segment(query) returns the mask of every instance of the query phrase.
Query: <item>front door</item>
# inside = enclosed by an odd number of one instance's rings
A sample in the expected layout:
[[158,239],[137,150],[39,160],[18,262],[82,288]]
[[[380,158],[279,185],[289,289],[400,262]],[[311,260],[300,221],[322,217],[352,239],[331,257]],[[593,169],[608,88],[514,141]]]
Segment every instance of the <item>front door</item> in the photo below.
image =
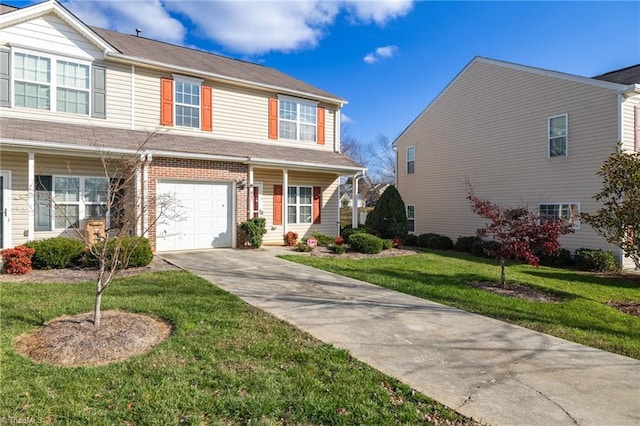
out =
[[263,204],[263,186],[262,182],[254,182],[252,189],[252,201],[253,218],[264,217]]

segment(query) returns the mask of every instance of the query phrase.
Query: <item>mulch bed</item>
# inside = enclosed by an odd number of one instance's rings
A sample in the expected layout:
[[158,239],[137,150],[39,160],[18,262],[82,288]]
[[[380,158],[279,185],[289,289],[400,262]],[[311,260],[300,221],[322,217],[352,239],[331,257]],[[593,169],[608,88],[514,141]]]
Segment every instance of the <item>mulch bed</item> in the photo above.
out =
[[640,301],[623,302],[619,301],[607,301],[607,305],[619,310],[624,313],[635,316],[640,317]]
[[65,316],[54,319],[32,333],[21,335],[16,339],[15,347],[18,352],[38,362],[66,367],[79,366],[95,366],[123,360],[135,355],[145,353],[168,338],[172,332],[172,325],[149,316],[120,311],[104,311],[99,329],[93,326],[93,313],[84,313],[72,316]]
[[468,283],[469,286],[493,292],[494,293],[506,296],[515,297],[525,300],[530,301],[552,303],[559,303],[563,301],[563,299],[555,295],[543,291],[519,284],[507,283],[503,286],[499,282],[479,281],[481,282]]

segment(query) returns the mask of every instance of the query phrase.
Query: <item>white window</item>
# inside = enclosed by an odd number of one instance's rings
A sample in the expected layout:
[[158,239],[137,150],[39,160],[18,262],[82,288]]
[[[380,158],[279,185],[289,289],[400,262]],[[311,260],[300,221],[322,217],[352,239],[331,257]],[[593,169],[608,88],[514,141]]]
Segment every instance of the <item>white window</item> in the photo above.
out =
[[574,229],[580,229],[580,223],[579,217],[580,213],[580,205],[577,203],[551,203],[547,204],[540,204],[539,210],[542,221],[546,218],[556,220],[560,219],[564,220],[566,224],[571,226]]
[[175,122],[177,126],[195,128],[200,129],[200,105],[201,81],[198,80],[186,79],[182,77],[174,76],[175,98]]
[[[43,211],[36,211],[36,217],[53,217],[53,229],[63,229],[78,226],[80,219],[105,218],[108,189],[108,179],[101,177],[75,177],[53,176],[53,186],[51,196],[53,203],[49,203],[43,199],[44,203],[37,206],[36,210],[52,208],[54,213],[50,215]],[[45,192],[48,188],[42,188]]]
[[568,156],[568,115],[566,114],[556,116],[549,117],[548,122],[548,153],[549,157]]
[[14,59],[14,102],[16,106],[39,109],[49,110],[51,105],[51,60],[48,58],[20,53],[16,53]]
[[407,174],[414,174],[415,172],[415,146],[411,146],[406,148],[406,166]]
[[14,57],[13,76],[14,98],[14,106],[85,115],[89,115],[90,110],[91,82],[89,65],[48,57],[19,52],[15,52]]
[[407,205],[406,208],[407,224],[407,228],[408,232],[412,233],[415,232],[415,205]]
[[280,98],[278,115],[279,119],[279,138],[306,141],[316,142],[317,110],[317,105],[314,103],[286,98]]
[[313,191],[312,187],[302,186],[288,186],[288,193],[287,204],[288,210],[287,221],[291,224],[308,224],[312,223],[313,195]]

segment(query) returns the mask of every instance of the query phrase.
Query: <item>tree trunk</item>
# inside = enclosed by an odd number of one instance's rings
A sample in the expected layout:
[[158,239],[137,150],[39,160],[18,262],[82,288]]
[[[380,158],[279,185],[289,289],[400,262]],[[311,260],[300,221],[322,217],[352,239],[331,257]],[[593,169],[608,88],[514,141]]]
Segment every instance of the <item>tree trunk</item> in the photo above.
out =
[[93,317],[94,327],[98,328],[100,326],[101,316],[101,305],[102,291],[97,289],[96,294],[94,309],[94,315]]
[[500,283],[501,287],[505,287],[506,282],[505,273],[505,263],[504,259],[500,259],[501,272]]

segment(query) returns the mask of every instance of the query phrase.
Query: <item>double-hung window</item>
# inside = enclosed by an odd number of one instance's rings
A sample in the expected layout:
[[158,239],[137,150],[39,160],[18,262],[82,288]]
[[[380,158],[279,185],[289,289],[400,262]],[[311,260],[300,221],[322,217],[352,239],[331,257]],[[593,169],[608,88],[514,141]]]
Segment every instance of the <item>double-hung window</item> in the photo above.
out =
[[317,124],[317,103],[308,102],[286,98],[280,98],[278,112],[279,124],[278,131],[280,138],[316,142]]
[[412,233],[415,232],[415,205],[407,205],[406,208],[407,224],[407,228],[408,232]]
[[580,211],[580,206],[576,203],[549,203],[547,204],[540,204],[539,209],[541,220],[548,219],[556,220],[561,219],[568,225],[575,229],[580,229],[580,223],[579,219]]
[[[12,68],[13,88],[13,106],[83,115],[89,115],[91,108],[92,87],[91,66],[86,63],[80,63],[53,56],[47,56],[22,52],[14,52]],[[95,87],[93,91],[94,101],[93,117],[106,118],[105,107],[106,103],[105,96],[106,87],[105,82],[106,75],[104,67],[94,66],[93,70]],[[1,97],[7,101],[9,96],[5,90]],[[8,58],[9,52],[3,52]]]
[[414,174],[415,172],[415,146],[411,146],[406,148],[406,172],[409,176],[409,174]]
[[289,186],[288,191],[288,196],[287,201],[288,211],[287,222],[293,224],[312,224],[313,196],[313,188],[309,186]]
[[201,89],[201,81],[189,79],[175,76],[175,118],[177,127],[178,126],[200,129],[200,114],[201,103],[200,99]]
[[107,178],[99,177],[40,176],[36,176],[35,231],[47,231],[78,226],[81,219],[104,218],[106,213],[107,199],[109,187]]
[[559,157],[568,155],[568,115],[566,114],[549,117],[548,120],[548,157]]

